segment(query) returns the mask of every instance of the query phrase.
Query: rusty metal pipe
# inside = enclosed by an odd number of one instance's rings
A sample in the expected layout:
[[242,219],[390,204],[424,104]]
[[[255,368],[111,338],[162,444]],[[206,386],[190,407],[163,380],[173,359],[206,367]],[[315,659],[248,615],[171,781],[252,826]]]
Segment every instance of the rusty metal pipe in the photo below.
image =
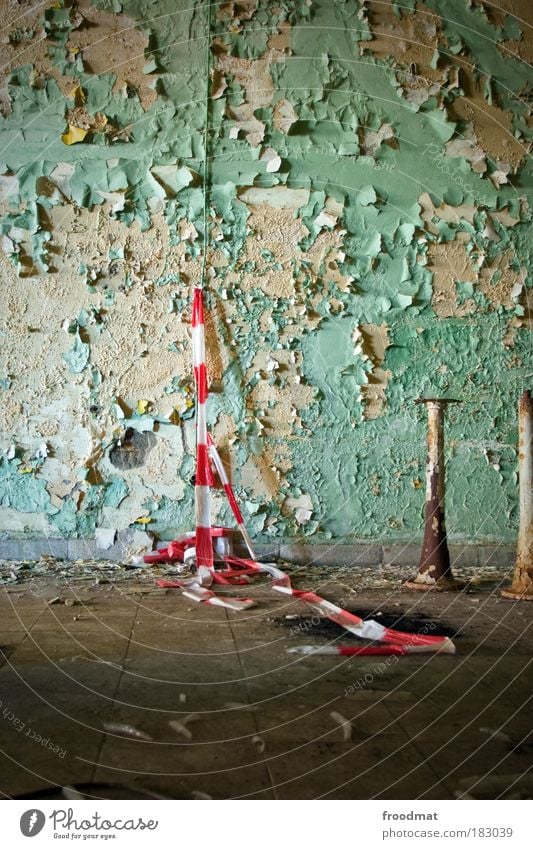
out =
[[502,597],[515,600],[522,600],[533,601],[533,398],[530,391],[526,389],[521,396],[519,402],[519,486],[520,520],[516,562],[512,585],[501,592]]
[[445,484],[444,461],[444,410],[447,403],[455,403],[448,399],[422,399],[416,403],[423,403],[427,404],[428,422],[426,477],[426,493],[424,538],[418,572],[415,577],[405,582],[404,587],[421,591],[434,590],[460,590],[463,585],[454,579],[451,568],[445,522]]

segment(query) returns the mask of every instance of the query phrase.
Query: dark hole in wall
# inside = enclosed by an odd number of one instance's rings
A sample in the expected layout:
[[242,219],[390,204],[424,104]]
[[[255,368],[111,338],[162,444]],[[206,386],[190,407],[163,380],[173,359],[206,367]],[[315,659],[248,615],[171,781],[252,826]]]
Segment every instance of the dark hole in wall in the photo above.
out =
[[156,436],[151,432],[138,432],[132,428],[128,428],[123,435],[114,445],[110,450],[109,457],[111,463],[118,469],[129,469],[141,466],[145,463],[147,455],[154,446],[156,441]]

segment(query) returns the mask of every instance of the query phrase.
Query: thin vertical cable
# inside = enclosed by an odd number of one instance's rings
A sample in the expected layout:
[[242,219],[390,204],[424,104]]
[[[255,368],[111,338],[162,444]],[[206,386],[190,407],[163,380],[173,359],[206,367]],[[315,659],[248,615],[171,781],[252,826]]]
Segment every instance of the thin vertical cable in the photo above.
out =
[[206,53],[205,66],[206,70],[205,89],[205,101],[204,156],[203,168],[204,174],[203,232],[204,244],[200,280],[200,285],[204,288],[206,281],[207,254],[208,248],[208,199],[209,173],[209,158],[208,154],[209,146],[209,127],[210,107],[209,107],[211,59],[210,43],[211,37],[211,4],[210,1],[207,5],[206,38]]

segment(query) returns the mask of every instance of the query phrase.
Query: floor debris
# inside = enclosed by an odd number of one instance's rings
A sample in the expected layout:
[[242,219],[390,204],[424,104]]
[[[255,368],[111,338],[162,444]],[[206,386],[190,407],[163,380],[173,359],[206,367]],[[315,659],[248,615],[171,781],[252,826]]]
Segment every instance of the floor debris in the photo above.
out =
[[107,665],[111,667],[120,671],[124,671],[124,667],[111,661],[107,661],[100,658],[94,658],[83,655],[78,655],[78,656],[66,658],[61,658],[61,662],[70,661],[82,660],[93,663]]
[[264,739],[258,735],[254,735],[252,738],[252,742],[255,746],[258,752],[261,754],[265,751],[266,744]]
[[524,773],[489,776],[472,776],[460,780],[457,789],[454,793],[455,799],[469,800],[496,799],[519,800],[533,799],[533,775]]
[[533,739],[528,739],[520,740],[512,737],[508,734],[499,729],[482,728],[479,729],[481,733],[488,734],[490,739],[498,741],[506,744],[509,750],[519,755],[528,754],[533,748]]
[[145,741],[152,742],[153,738],[149,735],[133,726],[128,724],[116,723],[104,723],[104,730],[110,733]]
[[[24,587],[44,579],[63,591],[67,588],[75,588],[89,582],[97,586],[103,586],[107,583],[112,587],[120,585],[121,589],[129,585],[137,589],[146,584],[151,591],[153,583],[156,578],[176,576],[180,574],[177,564],[160,564],[149,566],[143,564],[142,568],[135,568],[130,564],[107,560],[92,559],[72,561],[40,558],[40,560],[29,560],[17,567],[10,561],[0,560],[0,587],[13,585]],[[63,593],[57,593],[47,603],[52,604],[67,603]]]
[[490,739],[496,740],[510,744],[512,744],[512,740],[510,736],[506,733],[498,729],[493,729],[482,727],[479,729],[482,734],[488,735]]
[[191,731],[188,727],[189,723],[196,721],[200,718],[198,714],[190,714],[181,720],[170,720],[169,725],[176,733],[180,734],[188,740],[192,740],[193,735]]
[[330,712],[330,716],[336,723],[340,725],[343,733],[343,738],[345,742],[349,741],[352,737],[352,723],[341,714],[336,711]]
[[[35,560],[28,560],[16,565],[10,560],[0,560],[0,586],[22,588],[41,579],[51,580],[57,588],[76,587],[99,578],[107,578],[112,586],[146,586],[146,591],[153,591],[153,581],[158,578],[183,577],[179,563],[138,564],[137,568],[130,564],[104,559],[92,559],[71,561],[52,558]],[[381,566],[357,566],[358,585],[370,590],[396,590],[401,588],[406,569],[389,563]],[[454,565],[454,574],[472,586],[485,587],[496,586],[509,577],[511,570],[498,568],[489,564],[479,568]],[[343,589],[342,581],[353,569],[334,566],[310,566],[305,567],[305,579],[319,586],[332,582]],[[303,575],[302,567],[281,563],[282,567],[297,580]],[[396,624],[407,630],[408,622],[399,622],[396,613]],[[348,586],[349,595],[355,598],[358,593]],[[385,610],[383,614],[392,616],[394,612]],[[288,614],[287,621],[291,621],[292,615]],[[295,613],[294,621],[300,619]],[[473,603],[477,600],[470,598]]]

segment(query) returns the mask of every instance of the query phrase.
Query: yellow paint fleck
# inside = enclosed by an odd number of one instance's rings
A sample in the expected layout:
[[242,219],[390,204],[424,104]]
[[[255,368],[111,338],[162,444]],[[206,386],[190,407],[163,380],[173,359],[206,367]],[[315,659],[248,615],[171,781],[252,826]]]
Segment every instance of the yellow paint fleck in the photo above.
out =
[[69,124],[68,130],[62,134],[61,138],[66,145],[70,145],[81,142],[85,139],[88,131],[79,127]]
[[70,96],[75,102],[77,106],[81,106],[85,103],[86,99],[85,93],[80,85],[76,85],[71,91]]
[[139,415],[143,415],[148,412],[151,407],[151,401],[144,399],[137,401],[137,411]]

